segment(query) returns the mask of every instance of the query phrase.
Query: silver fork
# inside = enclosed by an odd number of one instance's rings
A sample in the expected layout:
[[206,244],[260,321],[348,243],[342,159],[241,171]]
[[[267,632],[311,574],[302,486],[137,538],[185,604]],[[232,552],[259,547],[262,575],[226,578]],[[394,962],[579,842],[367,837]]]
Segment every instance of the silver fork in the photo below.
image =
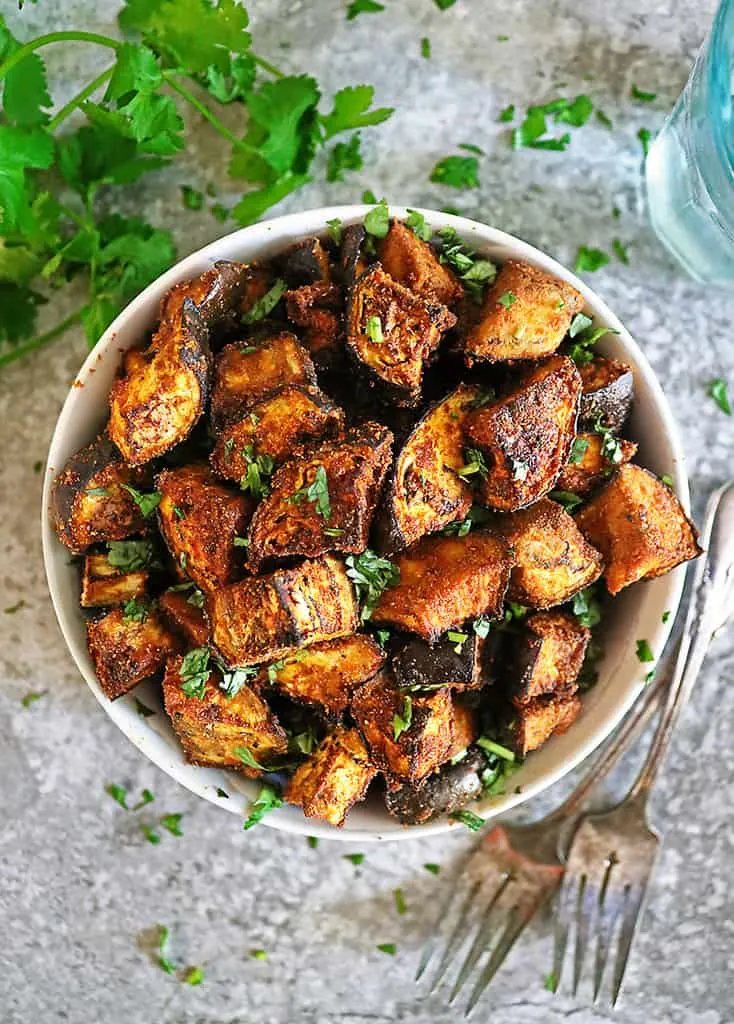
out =
[[618,731],[575,789],[559,807],[540,821],[526,825],[495,825],[472,851],[440,914],[423,953],[416,977],[420,979],[445,941],[430,987],[431,993],[458,967],[449,1000],[453,1002],[478,966],[477,977],[466,1007],[467,1017],[526,926],[560,886],[564,868],[560,853],[590,791],[602,777],[608,773],[655,711],[671,677],[671,664],[667,661],[658,671],[655,682],[645,691]]
[[690,696],[713,634],[723,627],[731,616],[734,599],[734,481],[713,493],[707,507],[702,540],[707,553],[697,564],[689,609],[665,706],[645,761],[627,796],[610,811],[584,815],[573,837],[569,850],[559,900],[555,933],[553,967],[553,988],[558,989],[572,925],[575,929],[572,982],[574,995],[578,988],[589,949],[595,944],[593,963],[593,998],[599,998],[612,948],[616,946],[611,981],[611,1006],[617,1003],[629,955],[660,844],[660,837],[647,823],[646,805],[680,712]]

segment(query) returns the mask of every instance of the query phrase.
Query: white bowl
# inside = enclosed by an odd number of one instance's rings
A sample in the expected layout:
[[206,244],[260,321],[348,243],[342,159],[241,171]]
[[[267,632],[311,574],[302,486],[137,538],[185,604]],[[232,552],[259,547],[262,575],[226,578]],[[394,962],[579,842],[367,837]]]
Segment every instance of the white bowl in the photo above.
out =
[[[107,714],[146,757],[191,791],[243,817],[260,786],[231,772],[189,765],[164,711],[155,685],[145,684],[112,703],[101,691],[86,647],[84,619],[80,610],[78,572],[52,531],[48,514],[52,479],[74,452],[92,440],[107,419],[107,394],[120,363],[121,352],[139,343],[156,320],[160,298],[177,282],[200,274],[219,259],[252,260],[269,258],[297,240],[324,231],[327,221],[338,217],[346,224],[362,219],[369,208],[361,205],[323,208],[273,219],[227,235],[182,260],[138,295],[109,327],[83,365],[61,411],[50,446],[43,498],[42,532],[44,561],[51,596],[63,636],[84,678]],[[649,665],[639,664],[634,641],[645,637],[657,657],[665,644],[682,592],[685,568],[680,567],[664,577],[633,586],[615,599],[605,625],[605,654],[598,684],[584,696],[584,711],[572,727],[529,756],[504,796],[490,798],[471,807],[487,819],[523,803],[561,778],[595,749],[615,727],[640,692]],[[655,472],[672,476],[676,492],[687,510],[689,497],[683,452],[669,407],[652,370],[637,344],[609,309],[586,284],[546,254],[509,234],[461,217],[422,210],[433,229],[451,225],[471,247],[499,263],[509,258],[525,260],[571,283],[585,298],[585,310],[598,324],[617,329],[618,335],[607,335],[598,345],[600,352],[618,357],[633,367],[636,398],[628,435],[639,443],[639,462]],[[418,826],[404,827],[392,818],[377,799],[353,808],[342,830],[303,816],[299,808],[286,806],[265,816],[264,823],[285,831],[351,841],[413,839],[462,826],[444,819]],[[141,718],[135,710],[135,696],[157,711],[154,717]],[[390,213],[401,218],[408,215],[405,208],[393,206]],[[230,799],[216,797],[217,786],[228,791]]]

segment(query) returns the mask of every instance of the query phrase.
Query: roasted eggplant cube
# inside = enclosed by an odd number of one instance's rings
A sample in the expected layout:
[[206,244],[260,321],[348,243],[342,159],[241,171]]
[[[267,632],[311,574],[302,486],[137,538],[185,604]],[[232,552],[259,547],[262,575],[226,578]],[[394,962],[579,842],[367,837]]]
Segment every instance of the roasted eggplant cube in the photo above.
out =
[[215,263],[214,267],[195,278],[181,282],[172,288],[164,297],[161,303],[160,314],[161,325],[165,324],[174,325],[179,321],[186,301],[190,300],[195,306],[202,321],[209,327],[214,327],[228,316],[240,301],[245,288],[250,269],[246,264],[222,260]]
[[631,367],[619,360],[597,357],[590,363],[582,367],[580,371],[583,383],[583,393],[581,399],[579,425],[581,430],[592,431],[599,422],[616,435],[622,431],[631,411],[634,395],[634,381]]
[[[426,696],[406,695],[399,691],[392,677],[383,672],[356,690],[351,703],[352,715],[367,745],[373,764],[391,778],[411,782],[418,782],[433,772],[450,757],[455,745],[454,705],[448,688]],[[396,725],[399,719],[408,724],[406,729]]]
[[591,543],[601,551],[606,562],[605,579],[610,594],[615,594],[636,581],[661,576],[680,564],[696,557],[701,553],[696,529],[686,515],[674,492],[650,472],[636,465],[629,464],[622,467],[610,483],[581,510],[576,518],[578,526]]
[[453,741],[448,754],[448,759],[459,758],[476,741],[479,735],[477,710],[464,701],[461,695],[456,695],[452,693]]
[[438,771],[416,785],[404,784],[395,789],[386,789],[385,800],[388,811],[402,823],[407,825],[422,824],[440,816],[454,813],[482,795],[482,773],[487,763],[482,752],[476,749],[470,751],[464,758],[455,764],[446,764]]
[[141,465],[164,454],[186,439],[202,415],[208,398],[211,379],[211,355],[209,345],[209,329],[188,297],[177,320],[163,322],[134,370],[117,379],[112,386],[109,397],[110,407],[109,434],[129,465]]
[[134,598],[143,598],[146,593],[149,573],[142,571],[124,573],[110,564],[106,554],[93,554],[85,556],[80,601],[82,607],[98,607],[122,604]]
[[276,691],[296,702],[312,706],[327,719],[339,720],[348,707],[351,695],[357,686],[372,678],[383,666],[385,657],[378,645],[369,637],[363,634],[355,634],[312,645],[270,666],[260,680],[261,685],[274,687]]
[[510,696],[515,704],[524,705],[539,697],[569,695],[574,692],[591,634],[588,628],[580,624],[574,616],[560,611],[545,611],[530,616],[524,621],[520,632],[509,636],[510,649],[506,675]]
[[64,468],[54,481],[51,502],[51,514],[54,527],[60,541],[75,554],[81,553],[94,543],[124,539],[144,529],[145,522],[136,503],[123,484],[140,485],[140,473],[122,462],[119,453],[107,435],[103,433],[91,443],[69,458]]
[[344,332],[343,321],[344,301],[342,289],[335,284],[321,282],[309,285],[305,285],[286,293],[286,307],[288,319],[302,329],[304,344],[320,367],[325,369],[334,365],[343,351]]
[[510,549],[501,537],[485,532],[475,531],[463,537],[438,537],[425,539],[402,554],[397,561],[400,572],[400,583],[384,591],[371,617],[375,624],[387,624],[418,635],[430,642],[435,642],[448,630],[478,616],[496,617],[500,615],[514,560]]
[[200,593],[191,587],[184,591],[173,589],[166,590],[158,599],[158,609],[166,625],[175,633],[183,639],[186,649],[198,648],[208,644],[210,637],[209,626],[203,611],[198,602],[192,604],[192,598],[201,598]]
[[205,592],[234,581],[241,573],[241,557],[234,543],[235,537],[244,536],[254,507],[252,500],[243,494],[234,492],[217,482],[208,466],[197,464],[161,472],[155,480],[161,496],[157,512],[161,532],[177,565]]
[[379,245],[378,250],[380,261],[385,271],[394,279],[422,298],[450,306],[460,301],[464,296],[464,287],[447,267],[440,263],[433,249],[402,222],[394,219],[386,236]]
[[241,323],[241,316],[248,314],[259,301],[264,297],[274,284],[275,277],[271,268],[255,262],[248,265],[245,277],[244,288],[239,304],[238,309],[240,315],[238,319]]
[[417,637],[408,638],[403,645],[393,656],[391,661],[394,674],[399,687],[410,690],[431,689],[442,686],[449,686],[456,690],[477,689],[483,685],[483,656],[485,640],[470,629],[462,643],[444,638],[432,645]]
[[556,483],[556,489],[572,493],[584,498],[603,483],[616,468],[629,462],[637,452],[637,444],[623,439],[618,440],[615,451],[616,461],[612,462],[604,455],[604,439],[598,433],[583,433],[578,435],[572,450],[571,460],[567,463]]
[[391,458],[392,433],[380,424],[368,422],[349,431],[342,441],[324,442],[308,456],[287,462],[272,478],[271,493],[259,505],[253,517],[249,533],[248,564],[253,572],[258,572],[263,564],[294,557],[317,557],[328,552],[359,553],[366,548],[372,519]]
[[530,752],[539,748],[552,735],[563,733],[572,725],[582,710],[582,703],[576,695],[538,699],[513,709],[513,720],[509,728],[508,743],[520,757],[524,757]]
[[552,356],[522,380],[513,392],[501,400],[470,413],[466,421],[466,436],[470,445],[482,451],[488,471],[481,481],[480,496],[483,504],[504,512],[513,511],[531,504],[552,489],[569,457],[575,434],[579,400],[581,393],[581,379],[574,363],[565,356]]
[[329,283],[331,276],[329,254],[320,240],[314,236],[303,240],[290,248],[285,254],[282,260],[282,274],[290,289],[297,288],[303,285],[309,285],[319,282]]
[[291,653],[297,648],[355,632],[358,626],[357,606],[354,591],[343,563],[331,555],[316,560],[306,561],[294,568],[282,569],[271,574],[233,584],[206,595],[206,608],[214,643],[228,665],[246,666],[275,660]]
[[603,557],[585,538],[572,518],[559,504],[544,498],[529,508],[502,517],[498,526],[507,542],[515,551],[515,560],[508,595],[511,600],[536,609],[546,609],[563,603],[599,578],[603,568]]
[[341,432],[344,418],[342,410],[316,387],[301,385],[286,385],[258,403],[241,419],[224,428],[218,436],[210,460],[216,474],[226,479],[239,481],[247,475],[251,462],[259,457],[271,458],[275,466],[296,454],[305,443],[335,436]]
[[380,266],[376,265],[367,271],[355,282],[350,295],[348,319],[347,346],[370,381],[379,385],[387,399],[400,406],[414,406],[419,402],[425,361],[438,346],[444,332],[455,325],[456,317],[443,304],[422,299],[392,279]]
[[226,345],[216,357],[210,415],[215,432],[240,419],[258,402],[270,393],[287,384],[316,385],[316,373],[312,360],[295,335],[286,330],[256,342],[252,339]]
[[501,269],[487,294],[479,320],[468,332],[465,342],[465,358],[469,365],[478,360],[493,362],[541,358],[555,352],[569,329],[573,316],[582,309],[584,300],[580,293],[569,284],[529,264],[511,260]]
[[286,801],[302,807],[305,816],[318,818],[338,827],[342,825],[350,808],[364,797],[370,783],[376,774],[376,769],[371,763],[368,752],[356,729],[337,728],[326,736],[307,761],[298,767],[288,783],[284,794]]
[[213,672],[206,681],[203,697],[189,696],[182,690],[181,656],[169,659],[163,683],[164,704],[174,729],[180,740],[189,763],[204,766],[236,768],[248,777],[257,777],[262,773],[243,762],[237,751],[246,749],[259,764],[266,766],[275,758],[287,752],[287,737],[265,702],[247,685],[242,686],[234,696],[230,697],[220,688],[218,676]]
[[100,619],[92,620],[87,623],[87,644],[99,683],[106,696],[111,700],[122,696],[142,681],[158,674],[164,667],[167,658],[176,652],[179,644],[155,611],[149,610],[143,618],[126,617],[123,608],[115,608]]
[[396,459],[394,471],[389,478],[375,524],[378,548],[386,555],[400,551],[427,535],[465,518],[472,504],[472,492],[469,484],[456,473],[465,465],[463,426],[474,404],[480,400],[481,391],[478,387],[462,385],[430,409],[414,428]]

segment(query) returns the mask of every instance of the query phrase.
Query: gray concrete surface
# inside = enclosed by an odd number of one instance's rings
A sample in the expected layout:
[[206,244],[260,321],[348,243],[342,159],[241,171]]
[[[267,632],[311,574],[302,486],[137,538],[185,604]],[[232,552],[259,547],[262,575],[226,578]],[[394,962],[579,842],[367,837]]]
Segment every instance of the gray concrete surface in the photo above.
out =
[[[457,1021],[442,994],[428,999],[412,985],[417,953],[469,834],[369,849],[359,870],[342,857],[352,849],[323,842],[318,849],[263,827],[244,834],[235,819],[188,795],[138,754],[106,718],[77,674],[57,629],[43,579],[37,519],[41,482],[32,465],[44,456],[57,413],[85,349],[77,335],[0,375],[0,467],[2,515],[2,607],[26,603],[15,615],[0,615],[0,935],[0,1023],[5,1024],[295,1024]],[[456,204],[466,213],[523,236],[567,262],[581,243],[607,248],[615,235],[629,245],[630,266],[614,263],[590,279],[640,341],[664,385],[685,438],[697,510],[710,489],[731,472],[734,427],[703,393],[711,376],[734,378],[733,299],[689,282],[654,241],[646,222],[637,129],[658,129],[685,80],[714,4],[681,0],[552,0],[462,0],[442,15],[430,0],[385,0],[388,12],[347,23],[339,0],[258,0],[250,5],[257,49],[289,69],[312,69],[328,89],[359,80],[376,84],[378,101],[398,107],[393,121],[365,136],[366,168],[343,185],[317,182],[282,206],[290,210],[357,198],[366,186],[399,202],[432,206]],[[666,838],[620,1008],[614,1015],[542,988],[550,953],[548,922],[542,922],[520,943],[489,993],[478,1019],[508,1023],[731,1024],[734,1020],[731,796],[734,644],[731,634],[718,640],[676,737],[654,800],[654,817]],[[184,170],[162,174],[126,201],[158,223],[174,225],[182,255],[217,235],[220,226],[203,214],[182,214],[174,185],[183,182],[227,188],[224,158],[202,126],[192,121]],[[496,115],[508,102],[523,107],[554,95],[564,81],[569,94],[586,90],[616,122],[612,133],[592,123],[579,131],[565,155],[508,149]],[[27,33],[64,26],[113,31],[117,3],[60,0],[6,12]],[[464,140],[484,147],[480,190],[459,194],[427,182],[432,163]],[[204,964],[207,977],[195,989],[162,972],[151,955],[151,934],[157,923],[169,926],[171,955],[179,964]],[[49,67],[70,95],[98,57],[69,46],[48,51]],[[158,847],[147,843],[137,827],[147,812],[184,812],[182,839],[165,834]],[[155,805],[136,814],[123,812],[102,790],[109,781],[155,792]],[[632,81],[659,94],[653,105],[633,104],[628,95]],[[409,912],[396,915],[391,890],[403,887]],[[48,694],[27,710],[19,702],[32,688]],[[422,35],[432,38],[433,59],[418,55]],[[375,950],[386,941],[399,946],[394,958]],[[423,871],[424,862],[441,862],[440,878]],[[617,789],[634,768],[630,761],[616,779]],[[252,948],[266,949],[266,961],[250,957]],[[560,786],[535,811],[560,798]]]

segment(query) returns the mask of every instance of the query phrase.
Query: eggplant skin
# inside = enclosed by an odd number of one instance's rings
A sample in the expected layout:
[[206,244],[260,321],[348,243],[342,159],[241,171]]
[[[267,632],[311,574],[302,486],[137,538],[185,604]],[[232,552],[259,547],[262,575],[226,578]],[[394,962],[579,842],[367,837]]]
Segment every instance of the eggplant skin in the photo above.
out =
[[331,277],[329,254],[320,240],[316,236],[302,240],[287,251],[282,259],[282,273],[290,289],[295,289],[305,285],[310,285],[320,282],[329,282]]
[[591,636],[590,629],[580,624],[574,616],[555,609],[534,614],[524,620],[520,632],[508,635],[510,651],[505,666],[505,679],[513,704],[521,706],[537,698],[551,695],[570,696],[576,689],[576,683]]
[[638,580],[655,578],[668,572],[677,565],[696,557],[701,553],[697,532],[672,490],[646,469],[630,463],[622,467],[610,482],[580,510],[576,517],[576,523],[584,535],[604,555],[607,590],[613,595]]
[[251,268],[242,263],[222,260],[216,262],[213,268],[196,278],[181,282],[173,287],[162,299],[160,311],[160,323],[173,326],[179,321],[187,300],[191,301],[196,308],[200,318],[207,327],[212,327],[225,318],[239,302],[246,288],[246,284]]
[[363,252],[363,248],[366,237],[366,231],[362,222],[343,227],[340,257],[340,268],[342,279],[346,285],[350,285],[366,271],[368,263]]
[[117,607],[101,618],[87,622],[87,644],[99,683],[106,696],[112,700],[122,696],[140,682],[158,674],[164,667],[166,659],[177,651],[178,643],[154,610],[150,610],[143,622],[126,618],[122,608]]
[[164,321],[133,371],[115,381],[110,392],[110,435],[129,465],[142,465],[170,450],[187,438],[203,413],[208,396],[211,376],[211,358],[208,329],[192,301],[186,297],[179,319],[172,323]]
[[71,457],[54,481],[51,502],[51,515],[54,528],[61,543],[75,554],[80,554],[94,543],[124,539],[144,530],[145,522],[133,498],[121,484],[140,484],[140,473],[123,462],[117,449],[107,434],[103,433]]
[[357,730],[338,727],[328,734],[306,761],[296,769],[285,790],[284,797],[287,802],[300,806],[307,817],[314,817],[324,820],[337,827],[342,826],[350,808],[363,798],[377,771],[371,761],[366,747]]
[[465,518],[472,504],[471,487],[456,473],[465,464],[463,428],[474,401],[480,394],[480,388],[463,384],[428,411],[413,429],[396,459],[394,470],[389,479],[374,526],[377,546],[381,553],[392,554],[402,550],[423,537]]
[[506,743],[521,757],[525,757],[529,752],[537,749],[553,735],[564,733],[574,722],[582,710],[582,702],[576,694],[537,698],[523,705],[514,707],[512,720],[507,727]]
[[483,504],[503,512],[510,512],[530,505],[552,489],[569,457],[575,435],[582,381],[574,362],[565,356],[552,356],[527,375],[513,392],[499,401],[470,413],[466,421],[466,441],[482,450],[489,470],[480,485],[480,496]]
[[454,689],[479,689],[483,683],[483,652],[486,642],[471,631],[461,646],[445,638],[432,646],[416,636],[409,638],[393,656],[391,663],[398,686],[402,689],[417,690],[442,686],[450,686]]
[[441,816],[454,813],[482,795],[481,773],[487,762],[480,750],[471,749],[463,759],[455,764],[444,765],[440,770],[416,785],[404,784],[397,788],[386,790],[385,800],[388,811],[404,825],[422,824]]
[[631,412],[634,398],[634,380],[632,370],[628,365],[618,360],[599,357],[580,369],[583,386],[580,409],[579,430],[593,431],[599,422],[615,434],[621,433]]

